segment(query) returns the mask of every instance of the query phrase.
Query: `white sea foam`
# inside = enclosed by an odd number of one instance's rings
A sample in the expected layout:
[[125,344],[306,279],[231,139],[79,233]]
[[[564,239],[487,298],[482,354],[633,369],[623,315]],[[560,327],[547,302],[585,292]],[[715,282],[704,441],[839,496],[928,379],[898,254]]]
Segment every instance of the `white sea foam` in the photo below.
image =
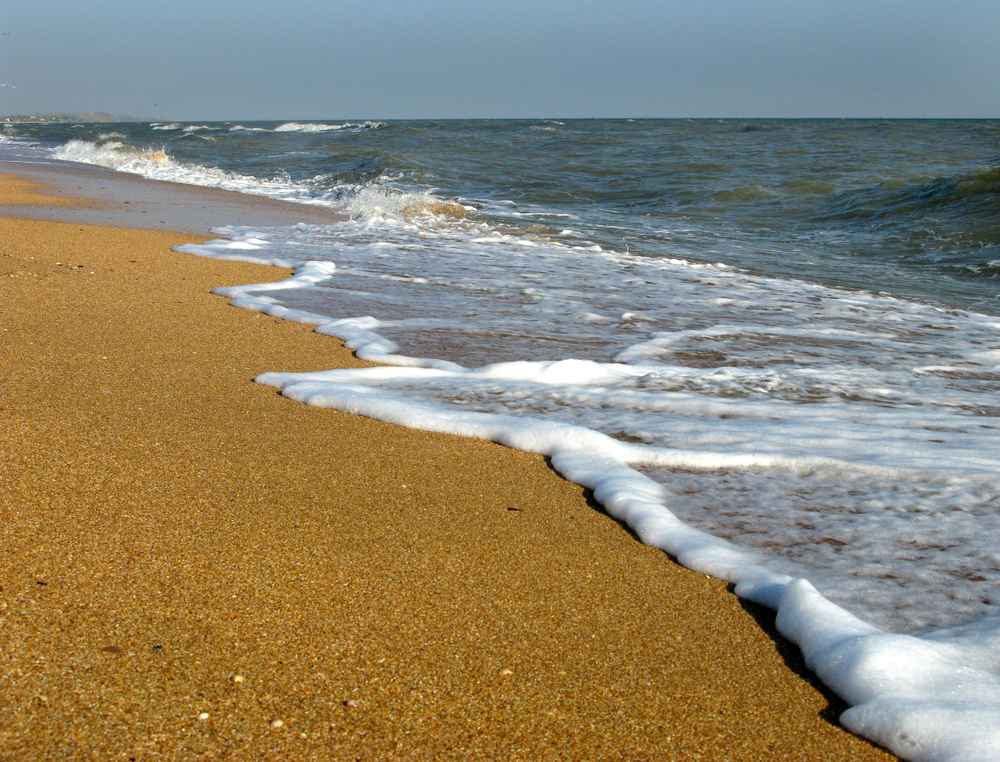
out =
[[274,132],[302,132],[306,133],[315,132],[326,132],[347,130],[350,131],[356,131],[368,129],[376,129],[386,125],[380,122],[367,121],[360,123],[326,124],[322,123],[306,122],[291,122],[285,123],[274,128]]
[[0,146],[4,146],[12,148],[28,148],[34,145],[32,141],[10,135],[0,132]]
[[293,399],[413,427],[483,438],[548,456],[559,473],[590,490],[611,515],[628,523],[643,541],[666,550],[686,566],[735,583],[737,594],[776,609],[780,631],[801,647],[810,667],[853,706],[844,716],[846,726],[912,760],[1000,759],[1000,598],[1000,556],[991,540],[1000,528],[998,360],[1000,321],[876,295],[758,277],[728,267],[632,257],[589,246],[507,234],[458,215],[402,214],[406,206],[364,202],[365,212],[352,222],[274,230],[221,229],[225,239],[179,249],[196,255],[263,261],[297,269],[290,281],[217,290],[241,307],[309,324],[383,367],[302,374],[266,373],[257,379]]
[[[397,178],[386,175],[364,185],[341,184],[329,187],[324,176],[296,182],[283,175],[266,179],[191,163],[178,162],[164,148],[140,149],[126,143],[123,136],[113,133],[101,134],[97,141],[73,140],[48,151],[53,158],[101,166],[154,179],[192,185],[217,188],[293,202],[337,208],[353,218],[425,219],[463,216],[469,210],[460,203],[442,200],[429,191],[412,191],[396,187]],[[345,129],[369,129],[382,123],[338,125]],[[247,128],[236,124],[231,130],[259,131],[263,128]],[[205,128],[199,126],[185,131],[190,134]]]
[[330,205],[324,198],[317,197],[308,183],[297,183],[282,177],[263,179],[215,168],[175,161],[164,149],[138,149],[125,143],[113,134],[102,135],[98,141],[72,140],[50,152],[57,159],[96,165],[140,175],[152,179],[206,187],[210,187],[307,204]]

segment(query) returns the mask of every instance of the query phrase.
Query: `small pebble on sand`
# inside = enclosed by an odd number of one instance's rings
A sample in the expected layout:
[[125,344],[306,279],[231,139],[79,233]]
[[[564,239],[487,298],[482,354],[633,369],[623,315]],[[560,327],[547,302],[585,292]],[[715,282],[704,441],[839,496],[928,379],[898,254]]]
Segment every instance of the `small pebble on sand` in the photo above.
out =
[[282,719],[273,719],[269,722],[269,726],[276,729],[281,728],[285,725]]
[[205,712],[203,712],[198,715],[198,719],[203,721],[208,719],[209,717],[209,713]]
[[352,699],[345,701],[345,705],[349,708],[361,708],[362,702]]
[[514,674],[513,670],[509,669],[510,668],[500,669],[499,675],[506,676],[512,675]]
[[236,674],[231,677],[231,682],[239,684],[245,682],[245,678],[242,675]]

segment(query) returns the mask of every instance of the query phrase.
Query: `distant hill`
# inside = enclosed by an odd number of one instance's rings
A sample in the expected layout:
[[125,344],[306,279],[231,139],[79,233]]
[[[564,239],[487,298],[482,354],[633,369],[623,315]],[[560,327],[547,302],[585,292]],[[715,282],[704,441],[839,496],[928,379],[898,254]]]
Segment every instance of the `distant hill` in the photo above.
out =
[[100,122],[128,122],[147,121],[133,117],[117,115],[104,112],[69,112],[71,113],[16,115],[0,116],[0,122],[13,123],[17,122],[24,123],[77,123]]

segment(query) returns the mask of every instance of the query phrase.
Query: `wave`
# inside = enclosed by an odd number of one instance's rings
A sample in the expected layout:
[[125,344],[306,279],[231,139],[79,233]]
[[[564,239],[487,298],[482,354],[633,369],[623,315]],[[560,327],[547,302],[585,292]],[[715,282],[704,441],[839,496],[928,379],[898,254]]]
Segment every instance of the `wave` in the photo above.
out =
[[0,132],[0,145],[22,148],[29,148],[37,144],[26,138],[20,137],[5,130],[4,132]]
[[147,164],[161,166],[171,163],[164,149],[140,149],[129,145],[120,133],[107,133],[101,135],[97,141],[71,140],[53,151],[53,156],[58,159],[97,165],[114,169],[141,173]]
[[911,218],[932,213],[948,212],[969,213],[976,207],[1000,215],[1000,167],[982,167],[966,174],[938,177],[922,178],[912,183],[884,182],[874,186],[843,192],[834,197],[828,208],[817,217],[822,220],[886,220],[894,218]]
[[[358,132],[383,128],[389,125],[383,122],[369,120],[362,122],[347,122],[339,124],[332,124],[317,122],[285,122],[273,128],[246,126],[242,124],[234,124],[228,128],[228,132],[273,132],[277,133],[286,132],[313,133],[337,132],[341,131]],[[148,127],[152,130],[162,132],[181,132],[186,134],[205,131],[213,131],[223,129],[219,124],[186,124],[179,122],[151,122]]]
[[168,123],[150,123],[150,128],[154,130],[163,131],[180,131],[185,133],[189,133],[204,130],[214,129],[208,125],[186,125],[176,122]]
[[307,204],[323,204],[322,200],[313,197],[309,185],[292,181],[285,177],[263,179],[202,165],[178,162],[163,148],[137,147],[129,143],[118,133],[103,135],[95,142],[74,139],[51,150],[51,155],[57,159],[95,165],[140,175],[150,179],[207,187],[211,187]]
[[304,123],[298,122],[290,122],[280,125],[272,130],[275,132],[301,132],[306,133],[340,131],[358,131],[372,129],[376,129],[387,126],[385,123],[379,122],[368,121],[361,123],[347,123],[336,125],[329,124],[308,122]]
[[298,181],[282,176],[266,179],[197,164],[178,162],[163,147],[151,148],[134,146],[119,132],[100,134],[98,141],[72,140],[50,151],[54,158],[99,166],[140,175],[150,179],[217,188],[293,202],[334,207],[354,219],[379,219],[438,227],[467,219],[474,208],[453,199],[442,198],[430,190],[402,185],[398,176],[387,174],[383,167],[358,167],[335,176],[325,174]]
[[754,185],[743,186],[730,190],[718,191],[711,196],[712,200],[721,202],[736,201],[741,201],[773,198],[777,195],[772,189],[756,184]]
[[428,191],[418,192],[403,192],[378,183],[372,183],[355,189],[344,201],[342,208],[354,219],[392,218],[405,221],[430,223],[436,227],[443,223],[454,221],[465,220],[474,209],[455,201],[443,199]]

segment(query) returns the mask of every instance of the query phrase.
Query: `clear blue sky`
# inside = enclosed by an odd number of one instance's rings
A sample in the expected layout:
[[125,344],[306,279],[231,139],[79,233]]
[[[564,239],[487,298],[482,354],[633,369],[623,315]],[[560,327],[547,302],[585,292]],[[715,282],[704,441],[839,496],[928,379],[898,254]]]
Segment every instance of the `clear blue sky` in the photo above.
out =
[[1,0],[0,81],[17,87],[0,89],[0,114],[96,110],[150,118],[195,119],[539,117],[1000,117],[1000,0],[587,0],[142,0]]

